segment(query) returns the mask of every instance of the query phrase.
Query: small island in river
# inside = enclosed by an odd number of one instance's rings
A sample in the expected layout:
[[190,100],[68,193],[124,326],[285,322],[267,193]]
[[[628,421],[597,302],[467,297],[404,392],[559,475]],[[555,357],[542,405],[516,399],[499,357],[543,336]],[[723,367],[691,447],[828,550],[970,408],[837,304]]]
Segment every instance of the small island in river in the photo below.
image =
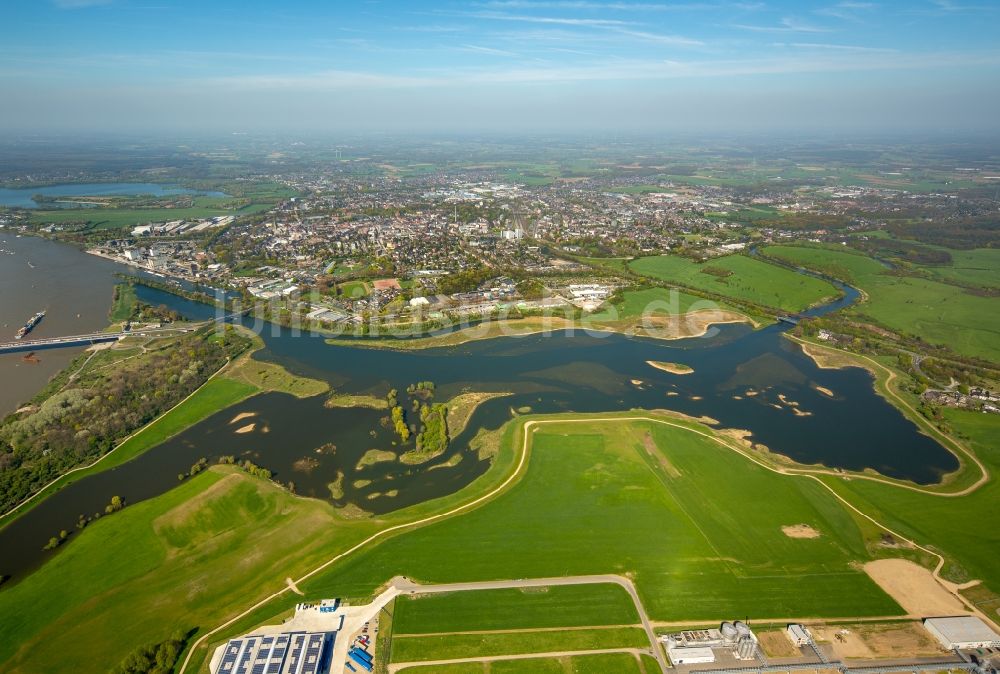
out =
[[673,374],[682,375],[690,374],[694,372],[693,368],[684,364],[669,362],[647,360],[646,363],[653,367]]

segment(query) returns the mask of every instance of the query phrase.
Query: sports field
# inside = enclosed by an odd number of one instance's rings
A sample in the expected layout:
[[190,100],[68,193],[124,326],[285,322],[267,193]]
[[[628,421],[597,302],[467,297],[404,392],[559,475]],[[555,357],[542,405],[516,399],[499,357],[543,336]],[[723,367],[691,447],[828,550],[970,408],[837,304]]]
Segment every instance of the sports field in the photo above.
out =
[[664,282],[682,285],[740,300],[747,301],[789,312],[798,312],[838,294],[836,288],[822,280],[803,275],[767,262],[741,255],[729,255],[700,263],[672,254],[635,259],[628,266],[635,272]]
[[852,309],[891,329],[917,336],[932,344],[944,344],[961,354],[1000,362],[1000,299],[973,294],[957,286],[917,277],[891,275],[885,266],[862,254],[838,249],[796,246],[769,246],[763,252],[792,263],[834,275],[856,285],[867,294],[866,301]]
[[[395,574],[427,583],[612,573],[632,576],[653,620],[714,620],[727,615],[752,615],[757,617],[895,615],[901,610],[866,577],[855,569],[852,562],[868,559],[865,535],[853,518],[821,486],[809,480],[776,475],[701,436],[656,423],[591,423],[540,426],[533,439],[530,468],[524,478],[506,493],[474,511],[400,536],[354,556],[309,580],[302,589],[312,596],[367,596]],[[780,527],[806,523],[822,534],[815,539],[792,539]]]

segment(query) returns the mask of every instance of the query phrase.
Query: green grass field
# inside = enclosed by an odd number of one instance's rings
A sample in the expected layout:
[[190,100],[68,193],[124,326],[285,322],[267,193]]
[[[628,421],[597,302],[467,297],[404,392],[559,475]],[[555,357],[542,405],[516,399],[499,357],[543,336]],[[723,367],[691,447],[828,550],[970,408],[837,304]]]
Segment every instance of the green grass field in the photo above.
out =
[[[126,507],[123,511],[92,523],[36,573],[0,593],[0,670],[9,672],[76,671],[107,672],[137,645],[157,642],[174,631],[220,623],[263,585],[273,586],[288,574],[305,571],[300,560],[312,558],[326,536],[342,537],[344,543],[354,540],[365,526],[345,527],[328,503],[296,498],[268,482],[247,476],[233,467],[203,472],[160,497]],[[57,640],[60,648],[48,647]]]
[[510,660],[495,660],[485,664],[477,662],[407,667],[399,671],[409,674],[607,674],[611,672],[618,674],[655,674],[660,671],[659,666],[650,656],[643,656],[640,660],[630,654],[621,653],[600,654],[555,658],[533,658]]
[[[635,272],[665,282],[686,286],[732,298],[791,312],[798,312],[837,294],[836,289],[826,281],[802,275],[764,261],[741,255],[733,255],[712,259],[704,263],[697,263],[686,258],[672,255],[664,255],[636,259],[628,265]],[[718,273],[707,273],[715,269]]]
[[921,278],[890,275],[880,263],[862,254],[838,249],[796,246],[769,246],[764,252],[792,263],[834,275],[856,285],[868,295],[867,301],[850,310],[865,315],[891,329],[920,337],[931,344],[945,344],[958,353],[1000,362],[1000,299],[971,294],[956,286]]
[[[851,564],[868,558],[865,537],[851,516],[817,483],[776,475],[700,436],[655,423],[546,425],[535,434],[529,472],[512,490],[471,513],[405,534],[358,554],[310,580],[303,589],[312,596],[342,595],[367,596],[393,575],[435,582],[607,573],[632,574],[650,616],[659,620],[714,620],[726,615],[783,616],[892,615],[900,609]],[[805,522],[823,534],[811,540],[786,538],[780,527]],[[651,442],[666,454],[663,462],[645,449]]]
[[126,320],[131,316],[137,302],[137,298],[134,286],[128,283],[121,283],[116,286],[116,296],[109,312],[109,320],[113,323],[121,322]]
[[414,662],[516,654],[621,648],[643,648],[649,646],[649,640],[641,627],[625,627],[608,629],[580,629],[574,630],[476,634],[456,634],[414,637],[400,637],[397,632],[392,643],[391,662]]
[[919,267],[945,282],[955,282],[993,288],[1000,288],[1000,249],[991,249],[955,250],[947,250],[953,259],[950,265],[924,265]]
[[[631,599],[625,590],[617,585],[558,586],[528,590],[510,589],[417,596],[398,599],[394,616],[394,630],[396,634],[424,634],[428,633],[610,625],[636,625],[640,621]],[[483,606],[489,606],[489,611],[483,612]]]
[[606,308],[589,316],[588,320],[599,323],[604,321],[625,320],[640,318],[647,312],[656,315],[674,316],[697,310],[712,310],[719,308],[730,310],[730,308],[713,301],[674,289],[662,288],[648,288],[639,290],[628,290],[623,292],[623,301],[613,309]]

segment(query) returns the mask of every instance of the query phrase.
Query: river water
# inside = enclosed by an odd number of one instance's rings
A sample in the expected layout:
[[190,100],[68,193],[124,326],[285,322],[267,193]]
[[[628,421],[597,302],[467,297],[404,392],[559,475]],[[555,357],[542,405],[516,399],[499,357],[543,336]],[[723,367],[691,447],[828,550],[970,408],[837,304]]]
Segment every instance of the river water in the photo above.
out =
[[[87,254],[72,246],[30,236],[19,237],[9,230],[0,230],[0,342],[12,341],[17,330],[37,311],[46,310],[46,316],[30,333],[29,338],[55,337],[100,331],[107,326],[116,271],[127,271],[127,267]],[[84,348],[80,347],[39,352],[36,359],[25,360],[22,353],[0,355],[0,416],[4,416],[39,392],[50,378],[68,365]]]
[[[40,206],[31,198],[36,195],[64,198],[68,201],[74,196],[125,196],[148,195],[160,197],[189,194],[216,197],[226,197],[224,192],[194,190],[186,188],[149,183],[89,183],[87,184],[64,184],[30,188],[0,188],[0,206],[27,208],[36,208]],[[80,207],[75,203],[46,203],[44,207]]]
[[[327,380],[337,392],[384,396],[390,387],[403,392],[411,382],[430,380],[437,384],[436,400],[443,401],[464,390],[513,392],[512,396],[487,401],[474,413],[465,432],[454,438],[446,454],[420,467],[393,461],[357,468],[358,460],[369,448],[402,452],[379,421],[385,412],[363,409],[330,409],[323,406],[323,396],[303,401],[282,393],[263,393],[216,414],[122,466],[86,478],[53,495],[0,532],[0,573],[20,577],[49,556],[40,549],[60,528],[70,530],[80,514],[97,512],[116,494],[133,504],[176,487],[177,477],[199,459],[233,454],[271,469],[282,483],[294,482],[299,494],[330,499],[328,484],[342,472],[344,495],[335,504],[353,503],[370,512],[385,512],[456,491],[486,470],[489,464],[468,447],[477,430],[499,428],[518,408],[540,413],[567,411],[586,412],[665,408],[718,420],[722,427],[749,429],[753,440],[803,463],[853,470],[871,468],[890,476],[930,484],[958,466],[956,459],[873,391],[871,375],[862,369],[823,370],[781,334],[788,328],[780,324],[754,331],[744,325],[722,325],[709,336],[669,342],[610,334],[562,333],[484,340],[460,346],[401,352],[326,344],[323,339],[267,325],[262,334],[266,347],[255,357],[283,365],[294,373]],[[215,309],[150,288],[138,287],[140,299],[152,304],[166,304],[193,318],[212,318]],[[690,375],[675,375],[648,366],[647,360],[679,362],[695,369]],[[856,291],[844,287],[845,297],[810,314],[832,311],[856,299]],[[409,400],[401,393],[401,404],[409,410]],[[254,430],[236,433],[252,422]],[[240,413],[254,416],[235,422]]]

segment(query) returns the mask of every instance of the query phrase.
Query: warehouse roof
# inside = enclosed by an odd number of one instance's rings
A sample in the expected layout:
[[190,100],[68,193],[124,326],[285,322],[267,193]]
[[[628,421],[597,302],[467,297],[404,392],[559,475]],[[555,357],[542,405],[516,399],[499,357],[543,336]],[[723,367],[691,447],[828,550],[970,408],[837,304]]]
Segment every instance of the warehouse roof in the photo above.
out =
[[929,618],[924,621],[925,625],[932,626],[951,643],[978,642],[1000,640],[1000,636],[980,619],[973,616],[961,616],[959,617]]

